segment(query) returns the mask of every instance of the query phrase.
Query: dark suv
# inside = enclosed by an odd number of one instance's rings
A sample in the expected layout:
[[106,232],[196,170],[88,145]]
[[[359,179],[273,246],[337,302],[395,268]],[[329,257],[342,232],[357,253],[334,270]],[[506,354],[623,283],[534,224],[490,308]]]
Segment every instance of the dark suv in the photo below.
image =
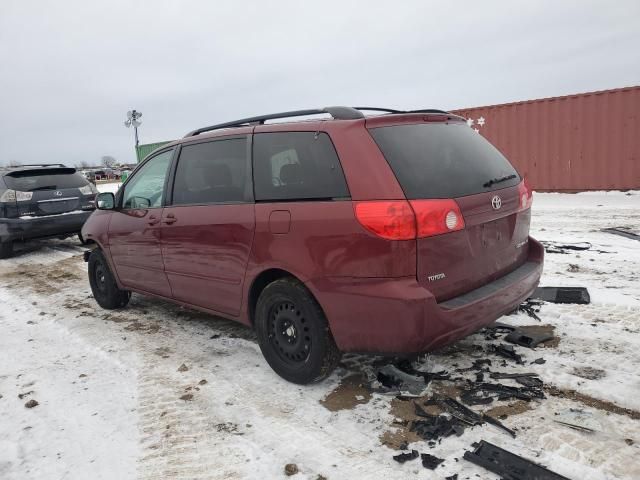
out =
[[[263,355],[273,369],[286,379],[301,384],[327,377],[339,360],[340,352],[419,353],[429,351],[472,333],[510,311],[529,296],[538,283],[542,271],[543,249],[529,234],[531,191],[506,158],[455,114],[434,110],[407,112],[378,109],[385,113],[366,117],[361,113],[371,108],[332,107],[321,109],[254,117],[200,129],[150,154],[116,194],[99,194],[98,209],[83,227],[83,235],[98,245],[87,257],[91,287],[98,303],[106,309],[126,306],[131,291],[156,296],[247,324],[255,328]],[[269,119],[324,114],[334,118],[265,124]]]
[[52,237],[64,237],[79,234],[82,226],[95,207],[96,188],[74,169],[61,164],[27,165],[15,167],[0,167],[0,258],[6,258],[12,255],[14,241],[21,241],[35,238]]

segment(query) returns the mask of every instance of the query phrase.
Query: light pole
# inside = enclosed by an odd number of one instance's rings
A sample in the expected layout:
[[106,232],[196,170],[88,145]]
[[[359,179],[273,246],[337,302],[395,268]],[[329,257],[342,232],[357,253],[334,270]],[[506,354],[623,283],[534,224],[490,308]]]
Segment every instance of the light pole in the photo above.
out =
[[132,126],[134,127],[135,139],[136,150],[139,144],[138,133],[137,129],[141,124],[140,119],[143,114],[135,109],[127,112],[127,119],[123,124],[128,128]]

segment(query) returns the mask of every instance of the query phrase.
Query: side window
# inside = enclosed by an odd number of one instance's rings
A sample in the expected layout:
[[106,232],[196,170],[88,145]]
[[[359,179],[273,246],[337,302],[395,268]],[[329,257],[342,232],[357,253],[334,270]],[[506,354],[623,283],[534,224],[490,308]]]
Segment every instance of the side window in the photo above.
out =
[[340,162],[330,138],[326,133],[308,132],[278,132],[254,134],[253,151],[254,178],[256,201],[281,200],[325,200],[349,198],[349,193]]
[[247,178],[247,138],[235,138],[183,146],[180,155],[176,172],[173,193],[173,205],[224,203],[236,203],[246,201],[245,194],[245,189]]
[[123,208],[127,209],[144,208],[154,208],[162,206],[162,198],[164,193],[166,177],[173,154],[173,149],[168,151],[161,153],[147,161],[136,173],[125,186],[123,196]]

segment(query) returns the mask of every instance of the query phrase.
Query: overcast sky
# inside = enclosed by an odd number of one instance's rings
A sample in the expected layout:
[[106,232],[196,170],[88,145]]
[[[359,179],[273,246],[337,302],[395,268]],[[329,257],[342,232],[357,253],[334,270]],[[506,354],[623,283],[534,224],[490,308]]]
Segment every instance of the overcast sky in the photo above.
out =
[[127,110],[135,108],[143,112],[140,143],[174,139],[197,127],[257,114],[334,105],[363,105],[412,109],[469,107],[640,84],[640,1],[475,1],[471,2],[387,1],[172,1],[55,1],[0,0],[0,163],[21,162],[99,163],[101,155],[112,155],[122,162],[135,162],[133,132],[123,125]]

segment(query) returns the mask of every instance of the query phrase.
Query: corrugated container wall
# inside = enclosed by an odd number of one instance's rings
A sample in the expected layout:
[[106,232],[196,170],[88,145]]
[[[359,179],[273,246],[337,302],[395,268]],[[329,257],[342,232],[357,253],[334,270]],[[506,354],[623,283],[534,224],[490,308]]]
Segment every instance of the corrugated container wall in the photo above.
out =
[[640,86],[484,107],[457,110],[453,112],[465,117],[470,125],[495,145],[528,180],[534,189],[556,191],[605,190],[640,189]]
[[136,147],[136,154],[138,164],[142,160],[149,154],[155,150],[168,143],[170,143],[168,140],[163,142],[159,142],[147,144],[142,144]]

